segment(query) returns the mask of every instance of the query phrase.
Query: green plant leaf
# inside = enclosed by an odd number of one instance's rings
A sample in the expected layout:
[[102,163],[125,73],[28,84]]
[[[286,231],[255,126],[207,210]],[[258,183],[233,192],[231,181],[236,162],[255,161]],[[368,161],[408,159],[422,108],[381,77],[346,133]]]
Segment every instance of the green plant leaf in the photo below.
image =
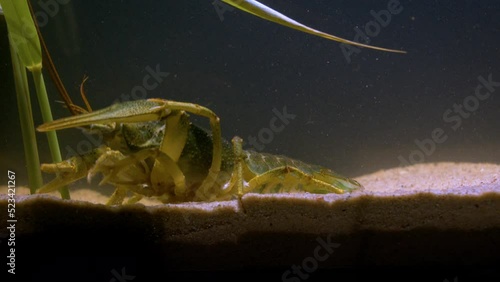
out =
[[41,69],[42,65],[42,59],[40,43],[36,29],[28,5],[27,0],[0,0],[0,4],[2,7],[4,15],[6,20],[9,33],[9,40],[12,47],[18,55],[23,65],[31,71],[34,69]]
[[235,7],[236,8],[254,15],[269,21],[277,23],[284,26],[320,37],[339,42],[356,46],[368,48],[383,51],[401,53],[406,53],[405,51],[390,49],[368,45],[345,39],[326,33],[316,30],[298,22],[254,0],[222,0],[223,2]]

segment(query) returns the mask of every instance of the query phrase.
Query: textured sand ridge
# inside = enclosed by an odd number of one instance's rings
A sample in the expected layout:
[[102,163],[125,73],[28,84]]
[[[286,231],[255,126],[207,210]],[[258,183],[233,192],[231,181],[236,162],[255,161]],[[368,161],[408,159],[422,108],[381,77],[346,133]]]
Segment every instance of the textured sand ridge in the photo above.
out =
[[[232,269],[241,267],[289,265],[311,255],[320,237],[340,244],[335,256],[325,262],[324,266],[369,265],[405,265],[433,263],[445,264],[481,264],[500,259],[500,164],[437,163],[385,170],[356,178],[366,189],[349,194],[312,195],[307,193],[266,195],[248,194],[242,199],[243,209],[236,201],[161,205],[151,202],[115,207],[104,206],[107,197],[93,190],[72,191],[72,200],[64,201],[53,195],[23,196],[19,188],[16,205],[18,222],[17,233],[33,240],[51,240],[61,228],[72,241],[97,232],[103,236],[102,240],[108,249],[119,248],[122,241],[134,250],[134,244],[142,244],[138,252],[148,250],[158,256],[157,263],[165,262],[170,269]],[[6,209],[6,195],[0,195],[0,209]],[[0,226],[6,223],[5,213],[0,213]]]

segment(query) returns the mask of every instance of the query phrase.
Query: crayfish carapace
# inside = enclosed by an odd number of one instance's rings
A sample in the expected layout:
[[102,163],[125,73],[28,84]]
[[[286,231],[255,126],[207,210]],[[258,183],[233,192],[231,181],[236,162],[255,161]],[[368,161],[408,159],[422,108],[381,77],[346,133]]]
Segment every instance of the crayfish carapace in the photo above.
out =
[[[46,123],[38,127],[38,131],[48,131],[76,127],[84,127],[92,133],[102,133],[104,144],[88,153],[54,164],[43,164],[40,169],[47,173],[56,173],[56,178],[39,189],[39,193],[51,192],[84,177],[89,180],[99,172],[104,176],[100,184],[109,183],[117,188],[107,203],[111,205],[121,204],[130,190],[134,195],[127,201],[131,203],[140,200],[143,196],[156,198],[165,203],[225,200],[251,193],[307,192],[320,194],[349,192],[362,187],[358,182],[340,175],[326,168],[309,164],[283,156],[279,156],[241,149],[243,140],[235,136],[231,143],[221,138],[220,121],[216,114],[207,108],[194,104],[158,99],[148,99],[114,104],[107,108]],[[189,113],[209,118],[211,130],[207,131],[191,123]]]

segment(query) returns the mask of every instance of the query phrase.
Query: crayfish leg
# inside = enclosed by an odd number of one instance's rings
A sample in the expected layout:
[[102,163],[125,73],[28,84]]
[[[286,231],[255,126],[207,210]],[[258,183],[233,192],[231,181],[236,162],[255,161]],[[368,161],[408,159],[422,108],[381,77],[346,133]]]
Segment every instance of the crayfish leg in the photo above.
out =
[[139,202],[143,197],[142,195],[135,193],[132,197],[127,200],[127,204],[133,204]]
[[174,191],[176,196],[183,196],[186,192],[186,188],[185,177],[183,173],[177,164],[166,154],[160,151],[155,160],[154,166],[151,173],[151,182],[154,190],[158,192],[165,192],[162,188],[166,186],[170,177],[172,177],[175,185]]
[[[111,205],[122,205],[122,204],[124,200],[127,196],[128,190],[133,190],[129,188],[131,187],[123,186],[117,186],[117,187],[114,192],[111,196],[106,203],[106,205],[110,206]],[[133,204],[139,202],[143,197],[142,195],[135,193],[134,194],[134,195],[127,200],[126,204]]]
[[121,205],[123,201],[127,195],[127,188],[122,186],[117,186],[117,187],[114,192],[111,196],[106,203],[106,205]]
[[323,168],[320,172],[313,173],[313,177],[316,179],[330,184],[341,189],[346,192],[351,192],[357,189],[363,189],[363,187],[360,183],[353,179],[348,178],[338,174],[328,169]]
[[146,101],[154,102],[159,104],[158,109],[165,109],[183,111],[200,116],[208,118],[209,120],[212,133],[213,143],[212,162],[208,172],[208,175],[202,183],[200,187],[205,195],[208,195],[210,190],[214,185],[220,172],[222,157],[222,139],[221,134],[220,119],[214,112],[207,108],[196,104],[180,102],[171,101],[153,98]]

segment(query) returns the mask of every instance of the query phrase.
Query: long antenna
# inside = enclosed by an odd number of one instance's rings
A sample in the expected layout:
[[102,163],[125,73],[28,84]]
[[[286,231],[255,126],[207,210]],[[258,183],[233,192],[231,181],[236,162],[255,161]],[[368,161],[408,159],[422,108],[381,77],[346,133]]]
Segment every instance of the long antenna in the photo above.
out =
[[[34,22],[40,41],[42,49],[43,56],[41,57],[43,58],[42,62],[43,66],[46,66],[50,76],[65,104],[67,108],[68,108],[72,115],[77,115],[78,113],[74,110],[74,105],[63,84],[59,76],[55,66],[52,60],[49,52],[47,48],[37,22],[38,21],[34,20]],[[36,19],[32,6],[30,1],[27,1],[30,9],[31,14],[33,19]]]

